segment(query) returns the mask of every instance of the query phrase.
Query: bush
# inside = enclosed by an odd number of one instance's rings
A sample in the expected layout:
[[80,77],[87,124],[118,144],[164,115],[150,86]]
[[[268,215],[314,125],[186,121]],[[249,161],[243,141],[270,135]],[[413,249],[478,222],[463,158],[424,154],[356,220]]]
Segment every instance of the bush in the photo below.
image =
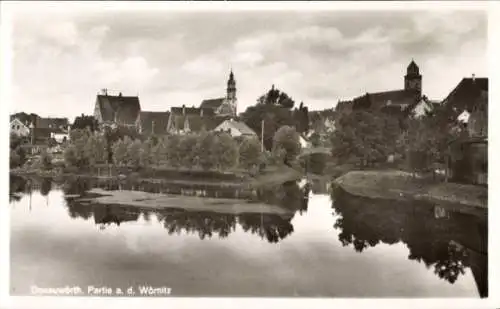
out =
[[20,166],[21,164],[21,159],[19,155],[16,151],[11,149],[10,152],[10,168],[15,168]]
[[254,138],[247,138],[242,140],[239,149],[239,154],[240,156],[239,161],[240,165],[246,168],[251,168],[259,164],[260,160],[261,152],[261,146],[258,140]]
[[45,150],[41,152],[39,159],[39,166],[43,169],[48,170],[52,168],[52,156]]
[[238,146],[236,142],[228,133],[222,133],[218,134],[212,147],[211,152],[215,161],[216,167],[221,170],[233,168],[237,165],[239,157],[239,151]]
[[301,147],[299,140],[299,136],[294,127],[288,126],[283,126],[275,133],[273,141],[273,151],[278,157],[282,158],[286,162],[290,162],[294,160],[296,156],[300,153]]

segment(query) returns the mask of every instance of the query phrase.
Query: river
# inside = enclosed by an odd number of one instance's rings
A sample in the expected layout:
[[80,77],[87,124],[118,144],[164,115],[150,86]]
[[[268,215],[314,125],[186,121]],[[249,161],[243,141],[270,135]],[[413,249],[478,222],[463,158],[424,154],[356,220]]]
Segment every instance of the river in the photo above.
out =
[[[129,296],[141,296],[141,287],[151,287],[149,296],[229,296],[288,297],[478,297],[487,295],[487,219],[446,212],[435,205],[415,204],[358,198],[331,189],[327,181],[289,183],[257,192],[234,192],[209,188],[162,188],[158,185],[102,183],[79,179],[71,179],[57,184],[48,179],[31,180],[11,176],[10,204],[11,238],[11,295],[28,295],[53,293],[48,288],[76,287],[76,295],[115,296],[117,289]],[[208,208],[195,211],[179,208],[147,209],[130,206],[78,202],[78,196],[93,188],[139,190],[158,193],[197,196],[201,200],[215,196],[233,199],[258,201],[286,209],[286,213],[214,213]]]

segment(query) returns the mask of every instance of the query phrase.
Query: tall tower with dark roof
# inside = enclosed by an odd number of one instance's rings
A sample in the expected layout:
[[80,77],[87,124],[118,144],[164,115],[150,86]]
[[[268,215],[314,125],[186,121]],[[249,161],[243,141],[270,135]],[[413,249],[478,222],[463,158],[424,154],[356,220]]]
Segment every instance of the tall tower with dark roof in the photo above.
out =
[[421,96],[422,90],[422,76],[419,72],[419,68],[412,58],[412,60],[410,63],[407,68],[407,73],[404,77],[405,85],[405,90],[413,90],[417,91],[419,96]]
[[235,117],[236,115],[237,102],[236,91],[236,83],[232,69],[231,69],[228,81],[227,82],[227,94],[226,98],[227,100],[230,104],[234,112],[233,112]]

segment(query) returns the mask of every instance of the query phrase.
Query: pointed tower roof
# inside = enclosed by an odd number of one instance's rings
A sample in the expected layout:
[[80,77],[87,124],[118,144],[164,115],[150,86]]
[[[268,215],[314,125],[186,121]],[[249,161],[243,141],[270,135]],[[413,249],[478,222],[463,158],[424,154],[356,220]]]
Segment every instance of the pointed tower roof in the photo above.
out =
[[407,72],[410,73],[417,73],[418,75],[419,69],[419,68],[417,64],[415,62],[413,58],[412,59],[410,63],[407,68]]

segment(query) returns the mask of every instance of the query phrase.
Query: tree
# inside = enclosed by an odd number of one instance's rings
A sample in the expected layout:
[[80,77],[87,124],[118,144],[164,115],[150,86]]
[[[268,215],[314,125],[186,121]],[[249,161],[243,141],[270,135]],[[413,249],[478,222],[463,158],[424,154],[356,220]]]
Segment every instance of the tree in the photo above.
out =
[[240,165],[246,168],[251,168],[259,164],[260,160],[261,152],[261,146],[259,142],[256,138],[244,138],[239,147],[239,153],[240,157],[239,160]]
[[92,132],[96,131],[98,128],[98,123],[97,119],[93,116],[86,115],[82,114],[81,116],[76,117],[71,127],[71,130],[80,129],[80,130],[84,130],[88,129]]
[[197,148],[197,136],[189,134],[182,137],[178,146],[177,150],[178,152],[174,155],[177,157],[176,159],[182,166],[187,167],[192,167],[197,165],[196,146]]
[[69,146],[65,148],[64,153],[64,159],[66,166],[70,167],[70,166],[74,167],[78,167],[78,158],[77,149],[75,145],[71,144]]
[[182,164],[182,155],[183,155],[181,151],[181,137],[177,135],[169,135],[166,140],[165,142],[166,150],[166,160],[167,158],[169,164],[175,167],[176,167]]
[[91,166],[92,165],[105,163],[108,159],[107,152],[107,146],[106,141],[104,136],[96,132],[93,134],[91,134],[87,140],[85,150],[85,154]]
[[293,113],[291,110],[278,105],[270,104],[257,104],[257,105],[249,107],[241,116],[242,121],[246,124],[258,134],[259,138],[262,138],[262,123],[264,120],[264,145],[265,149],[270,150],[272,149],[273,137],[277,130],[282,126],[287,125],[291,126],[295,125],[295,120],[293,117]]
[[286,165],[293,160],[299,154],[301,150],[301,146],[299,140],[299,136],[297,132],[294,127],[288,126],[283,126],[278,130],[274,136],[273,143],[273,152],[282,152],[284,155],[284,161]]
[[45,150],[43,150],[40,155],[39,162],[40,167],[47,170],[52,168],[52,156]]
[[113,144],[112,148],[113,156],[114,163],[117,165],[126,165],[128,156],[127,158],[128,145],[130,144],[130,140],[129,139],[125,139],[123,140],[119,140]]
[[398,119],[392,116],[379,112],[374,111],[356,110],[351,113],[342,115],[339,119],[337,128],[331,137],[332,149],[332,154],[339,163],[356,163],[364,165],[379,162],[385,162],[389,154],[394,154],[397,148],[397,140],[399,139],[401,132]]
[[212,146],[211,152],[216,163],[216,167],[221,170],[229,169],[236,166],[238,159],[239,155],[238,150],[238,146],[234,139],[230,135],[226,133],[221,133],[216,136],[215,141]]
[[198,157],[198,162],[200,166],[204,169],[208,169],[213,168],[217,159],[214,156],[212,152],[212,146],[217,142],[217,138],[213,132],[204,132],[199,135],[196,152]]
[[21,164],[21,159],[19,155],[16,151],[11,149],[10,152],[10,168],[14,168],[20,166]]
[[276,88],[272,84],[272,88],[266,93],[258,98],[257,102],[260,104],[271,105],[276,105],[289,109],[293,108],[295,103],[293,99],[284,92],[283,92]]

